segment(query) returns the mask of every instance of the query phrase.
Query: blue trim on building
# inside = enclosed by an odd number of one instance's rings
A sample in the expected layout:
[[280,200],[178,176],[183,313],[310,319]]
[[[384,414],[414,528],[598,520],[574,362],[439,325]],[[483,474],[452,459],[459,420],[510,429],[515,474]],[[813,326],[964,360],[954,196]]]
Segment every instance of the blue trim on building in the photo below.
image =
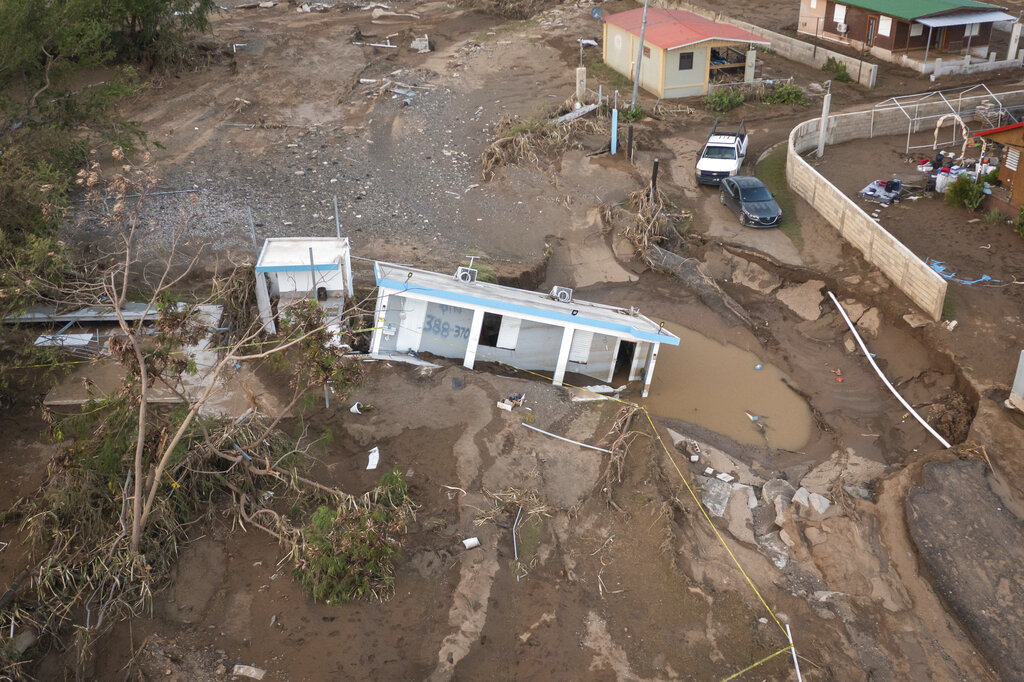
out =
[[[288,272],[307,272],[311,269],[308,264],[303,266],[297,265],[258,266],[257,265],[254,272],[261,273]],[[316,264],[312,267],[317,271],[336,271],[341,269],[338,263],[329,263],[327,264]]]
[[565,314],[529,306],[511,303],[438,289],[410,285],[406,282],[397,282],[381,278],[375,266],[378,286],[396,290],[400,293],[406,291],[487,308],[491,310],[498,310],[535,316],[572,324],[593,327],[626,334],[638,339],[654,343],[662,343],[676,347],[681,341],[674,335],[640,331],[627,324],[618,324],[577,315]]

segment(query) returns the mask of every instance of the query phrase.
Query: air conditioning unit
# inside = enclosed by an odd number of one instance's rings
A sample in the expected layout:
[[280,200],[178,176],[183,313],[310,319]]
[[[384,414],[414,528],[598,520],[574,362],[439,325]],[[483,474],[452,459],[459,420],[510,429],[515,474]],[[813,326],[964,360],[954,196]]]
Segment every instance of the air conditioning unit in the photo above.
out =
[[567,287],[555,286],[552,289],[549,295],[551,298],[560,302],[567,303],[571,302],[573,297],[573,290]]
[[848,33],[849,29],[848,25],[845,23],[839,23],[837,26],[837,30],[839,34],[844,34]]
[[476,282],[478,273],[476,269],[465,267],[459,267],[454,275],[454,279],[466,283],[472,283]]

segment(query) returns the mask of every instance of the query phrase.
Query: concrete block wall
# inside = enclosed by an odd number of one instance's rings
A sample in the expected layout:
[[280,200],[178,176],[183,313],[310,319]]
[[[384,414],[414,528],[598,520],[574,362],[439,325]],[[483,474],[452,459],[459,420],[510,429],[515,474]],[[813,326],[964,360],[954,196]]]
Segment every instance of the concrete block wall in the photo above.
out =
[[671,9],[681,9],[718,22],[727,23],[748,31],[759,37],[769,41],[772,49],[778,54],[794,61],[821,68],[830,56],[845,65],[850,76],[866,87],[872,88],[876,85],[878,65],[823,48],[755,25],[732,18],[722,13],[708,10],[685,0],[655,0],[651,5]]
[[[947,282],[880,225],[855,203],[807,163],[800,155],[816,148],[820,121],[816,119],[800,124],[791,131],[788,144],[786,173],[788,184],[832,225],[842,237],[861,252],[867,261],[875,265],[922,310],[936,321],[940,320],[947,287]],[[872,111],[829,117],[829,136],[843,141],[871,136]],[[902,129],[906,129],[907,121],[905,115]]]

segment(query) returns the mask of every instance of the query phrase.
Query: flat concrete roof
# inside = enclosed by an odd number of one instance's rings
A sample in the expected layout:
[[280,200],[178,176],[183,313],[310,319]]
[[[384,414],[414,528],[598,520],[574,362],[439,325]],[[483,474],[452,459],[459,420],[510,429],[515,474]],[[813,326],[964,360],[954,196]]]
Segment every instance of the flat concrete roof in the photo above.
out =
[[257,272],[284,272],[310,269],[310,256],[309,249],[313,250],[314,269],[318,271],[323,270],[340,270],[344,258],[349,250],[349,242],[347,238],[325,238],[290,237],[286,238],[269,238],[265,240],[255,270]]
[[574,299],[568,303],[558,302],[545,293],[525,290],[484,282],[467,283],[455,279],[453,275],[438,273],[377,261],[374,266],[377,285],[416,297],[431,297],[452,302],[460,307],[480,307],[497,312],[535,316],[551,320],[553,324],[590,327],[599,332],[621,337],[631,337],[648,342],[679,345],[679,338],[640,313],[633,314],[627,309]]

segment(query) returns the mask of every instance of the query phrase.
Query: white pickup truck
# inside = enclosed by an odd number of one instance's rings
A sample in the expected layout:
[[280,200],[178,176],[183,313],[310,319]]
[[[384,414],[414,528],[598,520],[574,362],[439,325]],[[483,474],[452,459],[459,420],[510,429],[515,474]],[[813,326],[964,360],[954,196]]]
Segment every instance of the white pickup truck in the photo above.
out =
[[743,120],[735,132],[719,132],[717,119],[706,143],[697,161],[695,174],[698,183],[714,185],[719,185],[724,178],[738,174],[746,155],[748,146],[748,137]]

